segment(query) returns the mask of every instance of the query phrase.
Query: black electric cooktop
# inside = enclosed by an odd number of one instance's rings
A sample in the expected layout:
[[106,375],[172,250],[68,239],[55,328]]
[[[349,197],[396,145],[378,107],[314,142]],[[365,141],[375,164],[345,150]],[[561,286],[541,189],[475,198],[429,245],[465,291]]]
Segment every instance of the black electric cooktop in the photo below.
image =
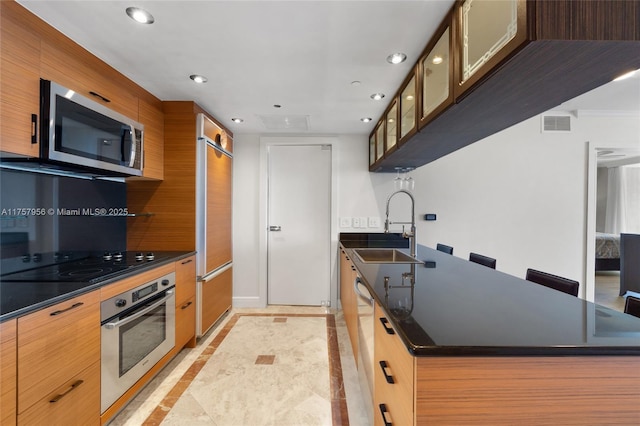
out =
[[150,267],[184,254],[183,252],[83,252],[66,252],[26,254],[20,257],[8,259],[2,259],[0,279],[0,317],[7,315],[14,315],[35,306],[54,302],[60,298],[93,287],[97,287],[103,282],[145,267]]
[[[15,282],[80,282],[95,283],[118,275],[133,268],[144,266],[154,262],[164,260],[167,256],[158,256],[153,253],[129,252],[108,252],[97,254],[70,252],[72,253],[57,253],[52,256],[36,254],[22,256],[22,262],[28,268],[0,275],[0,280]],[[57,263],[50,263],[44,259],[52,259]]]

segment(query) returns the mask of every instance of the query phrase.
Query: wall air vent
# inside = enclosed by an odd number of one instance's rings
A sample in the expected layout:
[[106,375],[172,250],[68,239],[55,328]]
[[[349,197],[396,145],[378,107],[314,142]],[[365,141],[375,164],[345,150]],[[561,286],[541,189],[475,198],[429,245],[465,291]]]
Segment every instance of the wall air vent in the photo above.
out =
[[542,132],[571,132],[571,117],[568,115],[543,115],[542,118]]

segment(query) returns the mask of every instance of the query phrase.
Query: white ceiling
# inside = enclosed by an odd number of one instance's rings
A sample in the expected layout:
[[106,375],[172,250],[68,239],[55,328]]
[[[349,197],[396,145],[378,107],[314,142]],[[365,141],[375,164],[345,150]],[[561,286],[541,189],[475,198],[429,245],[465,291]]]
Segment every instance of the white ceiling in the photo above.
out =
[[[455,0],[371,1],[310,1],[243,1],[179,1],[17,0],[25,7],[162,100],[194,100],[235,133],[368,134],[375,123],[362,123],[359,118],[370,117],[377,120],[409,71],[437,27]],[[558,110],[581,110],[640,111],[640,77],[624,82],[609,84],[611,90],[599,88],[577,100],[558,106]],[[150,25],[137,24],[126,15],[125,9],[130,6],[142,7],[153,14],[156,23]],[[385,60],[388,54],[401,51],[407,54],[409,60],[399,65],[391,65]],[[205,85],[197,85],[189,79],[189,74],[203,74],[210,80]],[[377,91],[388,95],[381,101],[372,101],[369,96]],[[243,124],[231,123],[232,116],[245,119]],[[276,128],[287,123],[302,123],[286,128]],[[361,85],[353,86],[351,81],[360,81]],[[271,131],[264,123],[273,123]]]

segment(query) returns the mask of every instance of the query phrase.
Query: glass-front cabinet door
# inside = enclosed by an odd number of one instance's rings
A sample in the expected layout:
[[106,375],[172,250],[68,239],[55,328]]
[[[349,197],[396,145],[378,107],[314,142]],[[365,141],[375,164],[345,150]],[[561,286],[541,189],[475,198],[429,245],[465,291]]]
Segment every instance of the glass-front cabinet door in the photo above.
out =
[[380,160],[383,156],[385,151],[384,150],[385,130],[384,121],[381,119],[377,126],[376,131],[376,161]]
[[397,113],[397,101],[394,100],[392,103],[385,116],[386,136],[386,142],[385,153],[389,153],[393,151],[397,147],[398,133],[397,120],[398,122]]
[[374,164],[376,160],[376,146],[375,131],[370,135],[369,142],[369,164],[370,166]]
[[416,112],[416,93],[417,93],[415,73],[406,84],[401,92],[399,101],[400,103],[400,144],[402,143],[415,134],[417,129],[416,116],[417,116]]
[[460,63],[458,87],[456,89],[456,97],[478,81],[516,49],[526,40],[526,0],[465,0],[460,4],[458,12],[458,34],[460,42]]
[[452,64],[450,50],[450,40],[451,32],[448,25],[431,49],[422,57],[420,70],[422,78],[421,98],[422,102],[420,120],[420,128],[441,112],[453,102],[452,77]]

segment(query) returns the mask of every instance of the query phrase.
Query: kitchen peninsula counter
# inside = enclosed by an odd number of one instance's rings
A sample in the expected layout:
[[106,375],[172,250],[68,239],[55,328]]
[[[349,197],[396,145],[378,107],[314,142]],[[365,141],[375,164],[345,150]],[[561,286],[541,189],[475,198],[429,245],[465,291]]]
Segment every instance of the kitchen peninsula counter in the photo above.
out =
[[172,263],[195,254],[195,251],[154,251],[155,260],[125,271],[106,279],[94,282],[70,282],[0,281],[0,322],[28,314],[38,310],[116,282],[164,265]]
[[[480,356],[484,357],[517,356],[640,356],[640,319],[465,260],[424,246],[418,246],[417,258],[426,264],[387,264],[363,263],[352,249],[365,244],[341,239],[341,244],[356,268],[362,280],[385,313],[410,353],[415,356]],[[415,285],[411,285],[410,275],[414,276]]]

